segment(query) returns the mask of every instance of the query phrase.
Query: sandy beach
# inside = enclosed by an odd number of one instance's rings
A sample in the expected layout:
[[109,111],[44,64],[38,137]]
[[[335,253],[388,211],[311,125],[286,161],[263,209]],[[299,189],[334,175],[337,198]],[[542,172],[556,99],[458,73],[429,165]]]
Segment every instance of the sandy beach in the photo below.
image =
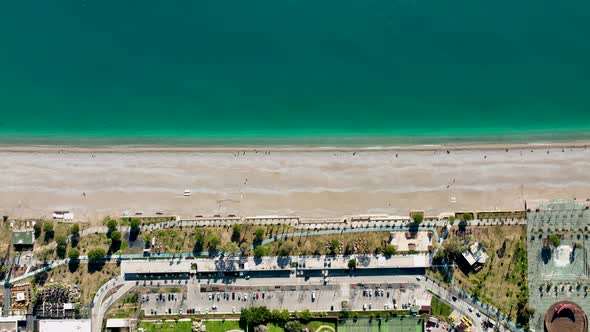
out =
[[[354,214],[378,214],[407,215],[410,209],[422,209],[432,216],[445,212],[474,209],[483,210],[523,209],[525,198],[530,206],[549,199],[576,197],[579,201],[590,197],[590,151],[583,142],[564,145],[535,145],[531,144],[439,147],[418,147],[379,149],[301,149],[297,148],[269,149],[213,149],[136,147],[102,148],[0,147],[0,214],[16,218],[49,216],[56,209],[72,210],[77,219],[96,221],[107,215],[141,212],[145,215],[160,212],[188,217],[198,215],[297,215],[311,217],[337,217]],[[191,197],[182,196],[185,189],[191,189]]]

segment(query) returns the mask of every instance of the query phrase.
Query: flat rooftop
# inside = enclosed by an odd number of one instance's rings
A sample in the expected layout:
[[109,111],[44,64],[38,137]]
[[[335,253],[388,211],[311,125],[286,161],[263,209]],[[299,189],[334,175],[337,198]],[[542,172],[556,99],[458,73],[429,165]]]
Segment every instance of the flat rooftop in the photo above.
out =
[[77,332],[91,332],[91,323],[90,319],[82,320],[76,320],[67,319],[63,320],[38,320],[39,332],[62,332],[66,331]]
[[34,232],[32,231],[15,231],[12,233],[13,237],[13,245],[33,245],[34,243]]
[[348,269],[348,261],[354,258],[357,262],[357,269],[382,269],[405,268],[424,268],[429,266],[429,258],[427,254],[420,254],[394,256],[390,257],[369,255],[343,256],[302,256],[280,257],[264,257],[260,258],[248,257],[229,257],[212,259],[200,258],[194,259],[154,260],[150,261],[142,260],[136,260],[122,261],[121,266],[122,274],[131,273],[189,273],[195,263],[197,272],[238,271],[270,271],[291,270],[291,263],[298,263],[298,270],[313,270]]

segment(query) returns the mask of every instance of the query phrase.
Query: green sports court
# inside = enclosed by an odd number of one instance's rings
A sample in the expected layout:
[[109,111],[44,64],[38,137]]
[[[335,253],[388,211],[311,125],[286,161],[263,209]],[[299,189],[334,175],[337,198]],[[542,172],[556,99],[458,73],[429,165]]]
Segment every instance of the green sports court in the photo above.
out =
[[339,320],[338,325],[338,332],[424,332],[424,319],[413,317],[394,317],[392,318],[383,318],[379,319],[373,318],[367,318],[351,319]]

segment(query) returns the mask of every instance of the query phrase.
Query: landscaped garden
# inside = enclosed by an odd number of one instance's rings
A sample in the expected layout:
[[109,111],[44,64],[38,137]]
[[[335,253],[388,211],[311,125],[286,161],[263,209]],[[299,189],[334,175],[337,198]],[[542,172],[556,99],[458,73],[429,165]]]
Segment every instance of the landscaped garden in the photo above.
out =
[[464,291],[485,304],[497,308],[500,312],[516,321],[519,312],[528,298],[527,273],[526,235],[525,225],[514,226],[467,227],[464,231],[452,232],[444,243],[444,249],[449,260],[459,256],[469,245],[475,241],[482,243],[489,258],[482,268],[478,272],[453,269],[453,277],[457,285]]

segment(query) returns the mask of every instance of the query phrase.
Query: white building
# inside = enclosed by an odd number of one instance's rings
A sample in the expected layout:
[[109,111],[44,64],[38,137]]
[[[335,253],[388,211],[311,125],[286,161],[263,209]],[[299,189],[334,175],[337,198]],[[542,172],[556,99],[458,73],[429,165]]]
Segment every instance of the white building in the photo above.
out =
[[53,219],[64,220],[73,220],[74,218],[74,214],[69,211],[54,211],[53,214]]
[[76,332],[91,332],[91,323],[90,319],[81,320],[67,319],[61,320],[39,320],[38,322],[39,332],[63,332],[67,331]]

